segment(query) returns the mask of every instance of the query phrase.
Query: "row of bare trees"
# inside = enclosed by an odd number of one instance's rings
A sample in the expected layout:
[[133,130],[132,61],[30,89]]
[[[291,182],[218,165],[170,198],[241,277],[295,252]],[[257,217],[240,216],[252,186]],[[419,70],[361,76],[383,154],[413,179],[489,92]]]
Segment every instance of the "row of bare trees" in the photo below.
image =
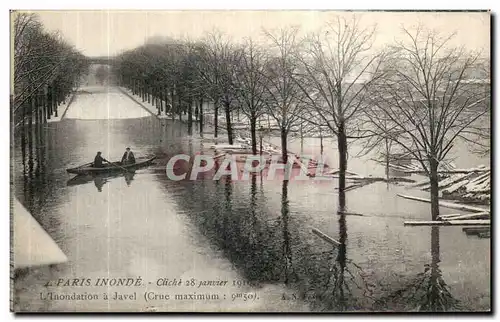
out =
[[43,25],[36,14],[20,12],[14,12],[13,23],[13,82],[13,90],[11,97],[11,110],[15,126],[19,126],[27,121],[44,122],[53,115],[57,117],[57,106],[62,103],[71,92],[74,86],[79,82],[81,75],[85,73],[87,67],[86,58],[71,46],[65,42],[59,34],[45,31]]
[[452,37],[441,38],[438,34],[419,28],[415,30],[402,29],[403,38],[383,47],[375,47],[376,27],[365,27],[355,17],[351,19],[338,18],[315,32],[304,35],[298,27],[263,32],[267,43],[256,43],[252,38],[237,43],[218,32],[209,33],[201,40],[170,40],[147,44],[118,56],[115,71],[123,85],[144,96],[155,100],[159,110],[176,114],[187,113],[190,132],[193,106],[197,116],[203,120],[203,102],[213,102],[215,136],[219,131],[218,119],[222,108],[229,144],[233,143],[231,111],[237,110],[247,117],[250,128],[253,154],[257,153],[257,121],[264,115],[271,116],[280,131],[283,163],[288,161],[287,145],[289,132],[304,125],[329,131],[337,140],[339,159],[339,191],[345,191],[349,147],[355,140],[362,140],[368,151],[383,144],[387,154],[396,146],[410,155],[421,164],[431,180],[432,218],[438,217],[438,164],[445,159],[458,138],[474,142],[484,142],[489,132],[489,63],[484,62],[479,54],[452,46]]

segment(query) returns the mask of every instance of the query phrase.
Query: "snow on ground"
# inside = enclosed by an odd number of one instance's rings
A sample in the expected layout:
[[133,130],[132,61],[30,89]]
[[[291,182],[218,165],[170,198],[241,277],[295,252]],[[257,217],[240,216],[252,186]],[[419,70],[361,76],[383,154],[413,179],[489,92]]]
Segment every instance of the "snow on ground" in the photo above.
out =
[[120,119],[133,118],[150,117],[152,114],[140,106],[125,94],[115,87],[81,87],[78,91],[74,100],[66,113],[65,118],[76,119]]
[[[137,101],[138,104],[152,113],[152,114],[157,115],[158,118],[171,118],[171,115],[165,115],[163,114],[158,116],[157,114],[158,112],[157,108],[153,104],[149,103],[146,101],[142,101],[141,95],[137,95],[133,94],[132,90],[129,89],[124,87],[120,87],[121,90],[127,94],[133,99]],[[187,120],[187,115],[182,115],[183,119]],[[178,115],[177,118],[178,120]]]
[[56,117],[53,115],[51,115],[51,118],[46,120],[48,123],[57,122],[59,122],[62,118],[67,108],[71,101],[71,99],[67,99],[65,102],[58,106],[57,111],[58,116]]

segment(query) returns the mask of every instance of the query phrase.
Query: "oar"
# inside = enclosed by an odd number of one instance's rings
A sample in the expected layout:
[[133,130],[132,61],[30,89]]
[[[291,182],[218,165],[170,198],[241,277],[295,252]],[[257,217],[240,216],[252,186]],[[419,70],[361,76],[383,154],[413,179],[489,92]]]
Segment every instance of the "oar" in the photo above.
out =
[[112,163],[106,160],[106,162],[125,171],[128,172],[130,171],[128,170],[127,169],[123,167]]

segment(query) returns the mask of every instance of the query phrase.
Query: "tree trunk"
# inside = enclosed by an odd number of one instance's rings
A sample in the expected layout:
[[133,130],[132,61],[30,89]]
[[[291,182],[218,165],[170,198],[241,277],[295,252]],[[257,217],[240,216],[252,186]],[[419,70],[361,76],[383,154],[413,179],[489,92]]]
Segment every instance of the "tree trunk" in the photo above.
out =
[[192,135],[192,122],[193,124],[192,109],[193,102],[191,99],[188,105],[188,134],[191,135]]
[[386,177],[389,182],[390,177],[389,172],[389,168],[390,154],[389,143],[387,138],[385,138],[385,145],[386,159],[385,157],[386,165]]
[[50,87],[48,87],[47,95],[46,99],[47,103],[46,116],[46,120],[50,119],[52,111],[52,96],[53,96],[52,92],[52,88]]
[[251,115],[250,120],[251,132],[252,150],[253,155],[255,155],[257,154],[257,150],[256,131],[256,125],[257,121],[255,115]]
[[286,128],[281,127],[281,140],[282,156],[282,160],[284,164],[287,164],[288,160],[287,143],[287,133],[288,135]]
[[338,142],[339,164],[339,193],[344,192],[346,187],[346,181],[347,159],[347,139],[345,131],[345,123],[341,122],[338,129]]
[[34,109],[33,108],[34,116],[34,121],[35,127],[36,129],[36,124],[40,123],[39,122],[39,101],[38,94],[34,94],[34,101],[33,105]]
[[167,103],[166,96],[165,88],[161,88],[160,91],[160,114],[161,114],[164,110],[166,115],[166,107]]
[[51,118],[53,113],[56,118],[58,113],[57,102],[57,88],[55,87],[54,86],[52,90],[51,105]]
[[23,167],[25,164],[26,142],[26,127],[25,123],[26,119],[26,113],[27,109],[26,107],[26,103],[22,103],[24,104],[21,104],[21,119],[22,123],[20,128],[21,132],[21,149],[22,159]]
[[204,134],[203,133],[203,120],[204,122],[203,115],[203,99],[200,99],[199,104],[199,127],[200,135]]
[[303,142],[304,138],[303,133],[303,124],[301,124],[300,129],[301,145],[301,154],[303,154]]
[[323,138],[321,130],[320,131],[320,155],[323,155],[324,149],[323,142]]
[[52,104],[54,113],[55,118],[56,117],[58,117],[58,96],[59,94],[57,89],[54,89]]
[[438,162],[435,158],[431,157],[430,164],[430,173],[431,195],[431,212],[432,220],[437,220],[437,219],[439,215],[439,189],[438,185],[439,181],[438,176],[438,167],[439,163]]
[[28,136],[28,172],[31,174],[33,170],[33,113],[35,109],[35,101],[33,97],[31,99],[30,106],[28,114],[28,124],[27,128]]
[[47,92],[44,92],[44,94],[42,94],[42,112],[41,116],[42,120],[42,123],[47,123],[47,118],[49,106],[47,96]]
[[218,103],[217,99],[214,103],[214,137],[217,138],[218,136]]
[[179,95],[181,94],[177,95],[178,103],[178,109],[179,117],[179,121],[182,121],[182,108],[181,95]]
[[233,134],[231,122],[231,115],[230,106],[229,102],[225,101],[224,103],[225,109],[226,122],[226,126],[228,138],[228,142],[231,146],[233,143]]
[[174,119],[175,109],[175,95],[172,89],[170,93],[171,99],[171,105],[169,111],[170,112],[172,116],[172,120]]
[[45,91],[44,92],[42,98],[43,104],[42,113],[41,118],[42,116],[42,121],[43,123],[47,123],[47,117],[49,109],[48,98],[48,89]]

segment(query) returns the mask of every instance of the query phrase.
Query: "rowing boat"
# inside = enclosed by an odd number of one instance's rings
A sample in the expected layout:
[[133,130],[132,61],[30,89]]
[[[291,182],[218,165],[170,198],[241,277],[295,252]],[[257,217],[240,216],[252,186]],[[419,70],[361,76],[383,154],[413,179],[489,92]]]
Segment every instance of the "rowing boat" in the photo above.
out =
[[88,163],[75,168],[70,168],[66,170],[68,173],[81,175],[96,174],[100,174],[116,172],[121,172],[132,171],[136,169],[150,165],[156,156],[151,157],[142,157],[136,158],[136,162],[133,164],[123,164],[120,162],[113,162],[110,164],[108,164],[104,167],[96,168],[91,165],[94,163]]

